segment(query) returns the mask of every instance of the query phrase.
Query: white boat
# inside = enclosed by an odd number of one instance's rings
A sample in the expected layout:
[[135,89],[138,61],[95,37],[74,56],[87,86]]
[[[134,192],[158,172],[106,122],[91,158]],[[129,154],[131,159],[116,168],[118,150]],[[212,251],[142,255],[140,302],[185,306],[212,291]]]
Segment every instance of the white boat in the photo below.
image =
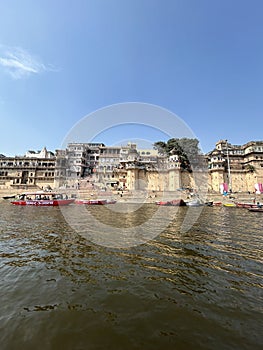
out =
[[203,202],[199,199],[194,199],[185,203],[187,204],[185,205],[190,206],[196,206],[194,207],[201,206],[212,206],[213,202]]
[[52,192],[44,192],[38,191],[40,192],[31,192],[23,193],[19,195],[18,199],[12,201],[10,202],[14,205],[26,206],[24,205],[39,206],[55,206],[68,205],[74,202],[76,200],[74,199],[68,199],[68,196],[63,194]]
[[201,202],[199,200],[195,199],[194,200],[188,201],[186,203],[187,206],[200,206],[201,204]]

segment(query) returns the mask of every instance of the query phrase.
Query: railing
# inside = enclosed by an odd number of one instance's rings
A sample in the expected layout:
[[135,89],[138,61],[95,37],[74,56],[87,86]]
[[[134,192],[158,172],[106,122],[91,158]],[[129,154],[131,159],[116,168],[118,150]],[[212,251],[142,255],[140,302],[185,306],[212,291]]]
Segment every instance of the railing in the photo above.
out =
[[23,165],[15,164],[2,164],[1,166],[0,164],[0,169],[3,168],[13,168],[17,169],[17,168],[21,169],[22,172],[23,168],[54,168],[55,166],[55,164],[48,164],[50,165],[42,164],[21,164]]

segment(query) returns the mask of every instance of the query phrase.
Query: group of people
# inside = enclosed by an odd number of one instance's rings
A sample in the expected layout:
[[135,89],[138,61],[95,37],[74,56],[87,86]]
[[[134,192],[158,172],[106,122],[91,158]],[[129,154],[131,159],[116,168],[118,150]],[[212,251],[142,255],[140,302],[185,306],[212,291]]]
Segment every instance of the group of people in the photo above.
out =
[[[60,194],[42,195],[44,194],[36,194],[34,200],[50,200],[59,199],[63,199],[63,196]],[[22,194],[18,196],[19,200],[32,200],[31,196],[26,194]],[[69,196],[65,195],[65,199],[68,199],[68,197]]]

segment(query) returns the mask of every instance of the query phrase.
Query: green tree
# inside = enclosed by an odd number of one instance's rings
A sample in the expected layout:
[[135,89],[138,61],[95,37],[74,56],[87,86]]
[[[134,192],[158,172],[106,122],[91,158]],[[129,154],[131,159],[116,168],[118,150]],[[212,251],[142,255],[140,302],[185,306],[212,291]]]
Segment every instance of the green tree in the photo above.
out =
[[190,157],[200,155],[201,153],[199,146],[199,140],[195,139],[183,138],[182,139],[178,139],[178,142],[179,144],[182,148],[185,153]]
[[167,154],[166,149],[166,143],[162,141],[157,141],[159,142],[155,142],[154,145],[154,149],[158,150],[158,153],[163,155],[166,154]]
[[159,142],[154,143],[154,148],[157,149],[160,154],[164,154],[168,156],[173,155],[178,155],[179,160],[182,168],[191,171],[191,164],[197,160],[201,153],[199,147],[199,141],[196,139],[184,138],[180,139],[176,138],[170,138],[166,143],[162,141],[157,141]]

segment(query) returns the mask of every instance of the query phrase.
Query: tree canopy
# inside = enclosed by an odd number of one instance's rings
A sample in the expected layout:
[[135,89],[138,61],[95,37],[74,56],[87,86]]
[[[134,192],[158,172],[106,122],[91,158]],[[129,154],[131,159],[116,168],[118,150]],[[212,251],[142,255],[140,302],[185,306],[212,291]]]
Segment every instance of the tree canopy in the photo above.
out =
[[167,142],[159,141],[154,143],[154,148],[157,149],[160,154],[168,156],[173,155],[178,155],[179,160],[182,168],[191,171],[191,162],[197,158],[201,153],[199,146],[199,141],[196,139],[184,138],[178,139],[180,138],[170,138]]

